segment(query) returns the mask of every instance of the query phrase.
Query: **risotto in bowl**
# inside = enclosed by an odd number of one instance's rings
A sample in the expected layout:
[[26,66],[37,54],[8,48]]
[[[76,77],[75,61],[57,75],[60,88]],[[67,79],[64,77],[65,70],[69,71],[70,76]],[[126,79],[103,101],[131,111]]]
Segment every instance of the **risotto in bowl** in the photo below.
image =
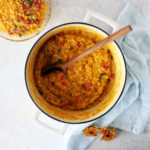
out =
[[24,41],[32,38],[39,34],[47,25],[47,24],[49,21],[51,10],[50,0],[0,0],[0,8],[1,6],[0,13],[0,37],[1,37],[8,40],[15,41]]
[[98,118],[103,115],[111,109],[119,99],[124,88],[126,76],[126,71],[124,58],[118,45],[114,42],[111,43],[104,46],[93,53],[79,60],[67,69],[67,71],[65,72],[56,71],[43,76],[41,74],[41,70],[45,67],[50,64],[59,63],[65,63],[85,50],[94,45],[94,44],[108,36],[108,34],[102,30],[94,26],[88,24],[82,23],[68,23],[56,27],[50,30],[45,34],[35,43],[30,52],[27,59],[25,71],[25,76],[27,88],[30,95],[33,101],[39,109],[49,116],[63,122],[72,123],[81,123],[91,121]]

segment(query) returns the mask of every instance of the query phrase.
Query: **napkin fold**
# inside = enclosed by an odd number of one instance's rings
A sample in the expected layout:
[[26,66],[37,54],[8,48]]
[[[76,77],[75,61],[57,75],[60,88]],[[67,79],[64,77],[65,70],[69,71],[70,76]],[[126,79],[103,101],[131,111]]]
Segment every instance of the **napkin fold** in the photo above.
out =
[[65,140],[63,150],[84,150],[94,139],[92,136],[91,138],[83,136],[82,130],[89,125],[94,124],[99,127],[103,127],[107,125],[137,134],[150,130],[150,26],[142,14],[139,13],[134,4],[128,3],[123,10],[117,20],[118,24],[122,27],[127,25],[131,25],[133,31],[127,35],[117,41],[125,57],[126,62],[127,66],[127,80],[124,91],[120,99],[116,105],[105,115],[99,119],[95,121],[89,123],[78,125],[70,125],[64,136]]

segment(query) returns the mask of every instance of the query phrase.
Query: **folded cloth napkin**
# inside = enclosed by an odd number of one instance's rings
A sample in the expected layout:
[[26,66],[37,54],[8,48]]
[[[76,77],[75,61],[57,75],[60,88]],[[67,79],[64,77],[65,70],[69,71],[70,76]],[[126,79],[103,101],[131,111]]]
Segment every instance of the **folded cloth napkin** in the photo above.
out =
[[99,119],[93,122],[88,123],[79,125],[71,125],[65,134],[65,141],[64,150],[83,150],[92,142],[94,138],[85,137],[82,132],[83,129],[89,125],[95,123],[98,127],[102,127],[107,125],[111,126],[138,134],[142,133],[145,129],[150,129],[150,25],[146,21],[142,15],[138,12],[134,4],[128,3],[122,12],[117,20],[118,24],[122,27],[126,25],[132,25],[133,31],[127,35],[117,41],[120,46],[125,58],[127,66],[127,80],[123,94],[119,101],[114,108],[105,115]]

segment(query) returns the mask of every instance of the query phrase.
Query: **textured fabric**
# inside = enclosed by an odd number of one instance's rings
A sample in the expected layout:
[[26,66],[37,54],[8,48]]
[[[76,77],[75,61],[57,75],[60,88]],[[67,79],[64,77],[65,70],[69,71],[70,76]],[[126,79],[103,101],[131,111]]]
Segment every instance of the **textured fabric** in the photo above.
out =
[[146,21],[142,15],[138,12],[134,4],[128,3],[121,13],[117,20],[118,24],[122,27],[126,25],[131,25],[133,31],[127,35],[117,41],[120,46],[125,58],[127,66],[127,80],[123,94],[118,103],[114,107],[114,108],[105,115],[99,119],[93,122],[81,125],[71,125],[65,135],[65,145],[64,150],[84,150],[92,142],[94,138],[87,138],[82,134],[82,130],[89,125],[95,123],[98,127],[102,127],[108,125],[127,131],[132,132],[136,134],[139,134],[150,129],[150,25]]

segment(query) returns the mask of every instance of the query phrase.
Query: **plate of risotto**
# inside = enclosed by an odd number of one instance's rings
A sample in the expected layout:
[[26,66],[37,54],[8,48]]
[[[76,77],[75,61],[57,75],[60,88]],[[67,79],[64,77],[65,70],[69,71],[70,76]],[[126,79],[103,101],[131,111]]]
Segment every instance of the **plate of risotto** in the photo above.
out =
[[0,13],[0,36],[8,40],[15,41],[23,41],[31,38],[35,36],[41,32],[47,24],[49,20],[50,16],[51,9],[49,0],[0,0],[0,8],[1,6]]

